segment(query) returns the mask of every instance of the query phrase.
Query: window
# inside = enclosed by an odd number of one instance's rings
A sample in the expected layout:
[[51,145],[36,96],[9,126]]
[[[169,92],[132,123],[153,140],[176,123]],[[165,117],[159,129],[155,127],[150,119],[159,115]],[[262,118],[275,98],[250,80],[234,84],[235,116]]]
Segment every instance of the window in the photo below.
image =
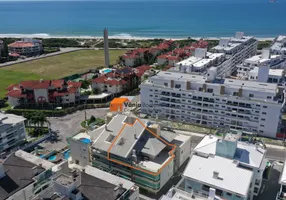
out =
[[210,187],[206,185],[203,185],[202,188],[202,190],[209,192]]
[[181,88],[181,85],[179,84],[175,84],[175,88]]
[[249,94],[249,97],[252,97],[250,98],[254,97],[254,94]]
[[212,88],[208,88],[210,89],[207,89],[208,94],[209,93],[213,93],[213,89]]
[[153,97],[153,95],[149,95],[149,97]]
[[149,91],[153,91],[151,88]]
[[266,112],[262,112],[263,115],[266,115]]
[[79,164],[79,160],[75,160],[75,164]]
[[260,127],[264,127],[265,126],[261,124]]
[[265,121],[264,117],[263,119],[262,117],[261,121]]
[[168,83],[164,83],[164,86],[168,86]]
[[201,87],[200,86],[199,91],[203,91],[203,88]]
[[267,108],[267,106],[263,106],[263,108]]
[[272,97],[271,96],[267,96],[267,99],[272,99]]
[[238,92],[233,92],[233,96],[238,96]]

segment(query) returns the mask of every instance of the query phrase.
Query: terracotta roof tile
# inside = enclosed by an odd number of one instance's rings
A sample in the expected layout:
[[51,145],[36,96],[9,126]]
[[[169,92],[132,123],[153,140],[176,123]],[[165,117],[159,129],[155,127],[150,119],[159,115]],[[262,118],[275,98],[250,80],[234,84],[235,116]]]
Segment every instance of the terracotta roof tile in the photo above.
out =
[[9,91],[6,95],[6,96],[11,97],[17,98],[26,97],[26,95],[24,94],[22,94],[21,90],[13,90]]

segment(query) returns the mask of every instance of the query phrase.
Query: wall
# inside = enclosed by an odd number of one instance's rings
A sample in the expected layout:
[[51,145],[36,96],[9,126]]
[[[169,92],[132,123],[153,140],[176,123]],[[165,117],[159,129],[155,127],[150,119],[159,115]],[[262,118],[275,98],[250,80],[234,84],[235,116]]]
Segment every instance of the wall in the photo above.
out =
[[[71,152],[70,153],[73,163],[77,164],[81,166],[85,166],[89,164],[90,164],[90,149],[89,144],[86,144],[78,140],[70,139],[70,148]],[[78,163],[76,163],[76,160],[80,162]]]
[[18,98],[10,97],[8,97],[8,101],[11,106],[15,106],[19,105],[19,103]]
[[167,59],[163,58],[158,58],[157,61],[158,65],[165,65],[167,61]]
[[135,59],[131,58],[133,59],[127,58],[125,60],[125,65],[128,66],[133,67],[135,63]]
[[160,188],[162,188],[166,183],[173,175],[174,171],[174,159],[171,160],[173,161],[170,161],[168,165],[164,167],[165,168],[161,171],[160,178]]
[[29,185],[25,188],[19,191],[13,195],[8,198],[7,200],[28,200],[34,195],[33,190],[33,183]]
[[47,91],[49,90],[45,89],[35,89],[34,92],[35,98],[35,102],[39,103],[38,102],[38,98],[40,97],[44,97],[46,100],[47,103],[48,101],[48,92]]

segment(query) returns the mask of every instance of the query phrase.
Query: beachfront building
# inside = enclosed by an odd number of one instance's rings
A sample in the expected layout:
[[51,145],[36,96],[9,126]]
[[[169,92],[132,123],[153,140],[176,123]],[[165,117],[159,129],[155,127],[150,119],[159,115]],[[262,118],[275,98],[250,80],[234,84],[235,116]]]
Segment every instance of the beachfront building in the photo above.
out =
[[284,59],[286,59],[286,36],[281,36],[283,35],[279,36],[275,39],[275,40],[273,44],[270,49],[272,54],[277,55],[282,55],[280,56]]
[[107,115],[106,125],[87,133],[81,133],[69,139],[71,154],[70,162],[82,166],[92,165],[94,167],[135,182],[141,188],[153,193],[157,193],[170,179],[176,170],[186,161],[189,156],[190,150],[190,137],[173,133],[162,128],[159,124],[153,123],[147,120],[140,119],[130,115],[111,113]]
[[270,55],[270,50],[268,49],[263,49],[261,55],[256,55],[252,57],[245,60],[242,64],[238,65],[237,66],[237,78],[239,79],[250,80],[254,81],[265,82],[280,83],[284,82],[283,73],[286,66],[286,62],[282,59],[281,55]]
[[19,54],[17,55],[28,56],[33,56],[41,54],[43,50],[42,43],[42,41],[40,40],[24,38],[19,41],[17,41],[8,45],[9,54],[14,55]]
[[46,80],[40,79],[42,80],[23,81],[18,84],[12,84],[6,88],[7,92],[6,96],[8,97],[8,101],[11,106],[28,106],[39,105],[43,106],[48,105],[58,106],[65,105],[72,105],[78,103],[80,100],[80,94],[81,82],[75,82],[69,81],[67,82],[63,80]]
[[69,165],[67,161],[66,161],[53,168],[56,168],[49,186],[37,194],[32,200],[59,199],[63,200],[67,199],[78,200],[120,200],[134,200],[139,199],[139,188],[132,182],[127,180],[103,171],[92,167],[88,166],[84,168],[74,165]]
[[53,174],[52,170],[55,165],[48,161],[40,158],[36,156],[25,152],[20,149],[0,162],[0,200],[14,200],[33,199],[36,193],[37,193],[49,185],[51,176]]
[[4,47],[4,43],[1,39],[0,42],[0,60],[2,56],[1,53],[2,55],[2,50]]
[[14,147],[18,144],[22,142],[26,139],[26,135],[25,124],[24,125],[25,118],[16,115],[10,114],[5,114],[0,112],[0,132],[1,136],[0,143],[0,153],[8,149],[10,149]]
[[244,36],[244,33],[238,31],[234,37],[228,38],[224,38],[220,39],[219,44],[211,49],[208,53],[206,49],[200,48],[195,50],[195,55],[188,58],[187,59],[177,63],[175,68],[172,68],[171,71],[180,71],[185,73],[200,74],[209,74],[209,70],[216,71],[216,76],[222,78],[230,76],[234,72],[236,71],[236,65],[240,63],[245,59],[250,57],[256,55],[257,45],[258,44],[257,40],[250,36]]
[[[193,123],[215,127],[223,127],[258,133],[258,135],[275,138],[277,131],[280,131],[281,125],[281,111],[284,106],[284,88],[272,83],[263,83],[243,80],[227,79],[218,79],[210,80],[206,77],[200,75],[196,75],[184,73],[168,72],[160,72],[156,75],[151,77],[140,85],[141,91],[140,95],[141,103],[141,112],[163,119],[188,123]],[[267,125],[272,123],[272,127]]]
[[230,200],[251,200],[259,194],[261,187],[263,178],[263,174],[266,169],[267,163],[268,162],[265,158],[266,150],[263,144],[257,143],[255,144],[239,141],[242,133],[238,131],[231,130],[226,132],[222,138],[210,135],[204,137],[202,141],[194,148],[188,164],[182,175],[182,180],[177,185],[177,187],[186,192],[193,192],[209,196],[212,190],[217,199]]

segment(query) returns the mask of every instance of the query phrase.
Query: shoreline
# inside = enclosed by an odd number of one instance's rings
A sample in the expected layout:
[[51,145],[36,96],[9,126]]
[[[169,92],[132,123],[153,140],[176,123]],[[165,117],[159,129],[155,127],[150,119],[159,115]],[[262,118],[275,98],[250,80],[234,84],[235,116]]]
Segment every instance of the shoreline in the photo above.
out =
[[[104,38],[103,37],[97,36],[55,36],[47,34],[43,34],[39,33],[40,34],[0,34],[0,38],[32,38],[49,39],[53,38],[60,39],[88,39],[95,39],[99,40]],[[174,38],[170,37],[136,37],[129,35],[120,35],[120,34],[117,36],[109,36],[109,39],[129,40],[146,40],[163,39],[180,40],[185,40],[189,38],[187,37]],[[188,37],[195,40],[198,40],[202,38],[205,40],[218,40],[221,38],[228,38],[224,36],[222,37]],[[259,41],[267,41],[271,40],[271,41],[275,39],[275,37],[257,37],[253,36]]]

